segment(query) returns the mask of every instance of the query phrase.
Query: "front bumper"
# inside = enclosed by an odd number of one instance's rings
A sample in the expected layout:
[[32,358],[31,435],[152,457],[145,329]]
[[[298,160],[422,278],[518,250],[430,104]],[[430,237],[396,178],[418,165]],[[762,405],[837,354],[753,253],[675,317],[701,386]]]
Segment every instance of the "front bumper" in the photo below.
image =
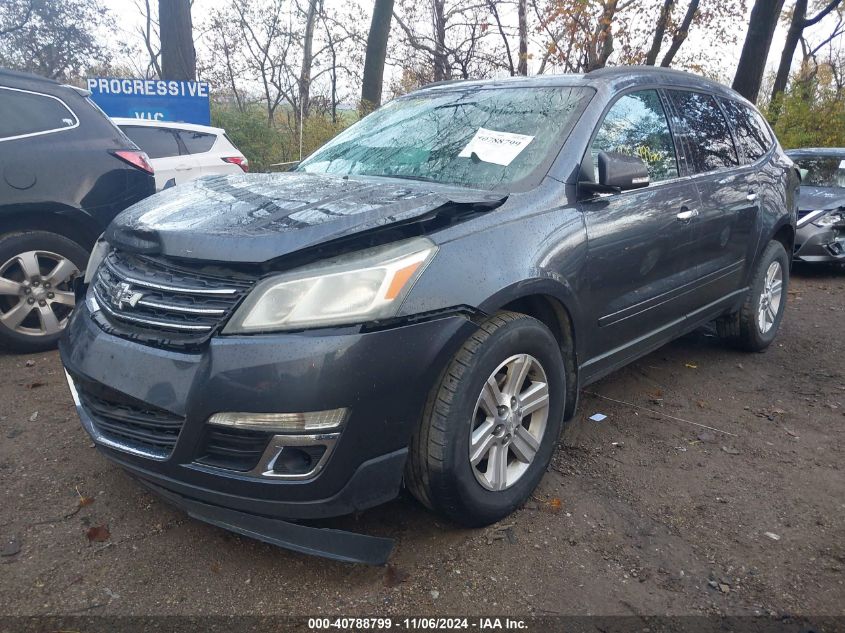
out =
[[[167,456],[148,456],[101,432],[92,412],[75,396],[81,421],[101,452],[152,488],[200,518],[233,529],[233,520],[242,517],[303,520],[337,516],[362,510],[395,498],[400,488],[410,435],[421,414],[429,391],[450,357],[476,328],[466,317],[455,315],[367,333],[351,328],[322,332],[216,337],[199,353],[167,351],[120,338],[102,331],[83,304],[74,312],[59,350],[73,387],[105,388],[185,419],[172,450]],[[323,468],[312,478],[290,480],[257,476],[254,472],[240,472],[197,462],[209,416],[220,411],[273,412],[318,411],[346,407],[350,413]],[[206,518],[222,512],[227,516],[217,521]],[[249,521],[241,521],[246,531],[255,532]]]
[[796,233],[794,259],[800,261],[811,263],[836,262],[845,262],[845,229],[834,227],[818,227],[810,223],[798,229]]

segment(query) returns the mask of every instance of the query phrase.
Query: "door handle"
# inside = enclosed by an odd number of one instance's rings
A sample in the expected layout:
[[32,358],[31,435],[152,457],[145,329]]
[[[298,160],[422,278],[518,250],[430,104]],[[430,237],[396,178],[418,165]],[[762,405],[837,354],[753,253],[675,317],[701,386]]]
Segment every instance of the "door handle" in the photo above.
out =
[[755,202],[758,198],[758,194],[755,192],[749,192],[747,196],[746,197],[747,201],[751,202]]
[[677,220],[685,223],[689,223],[693,219],[699,215],[698,210],[687,210],[680,211],[676,216]]

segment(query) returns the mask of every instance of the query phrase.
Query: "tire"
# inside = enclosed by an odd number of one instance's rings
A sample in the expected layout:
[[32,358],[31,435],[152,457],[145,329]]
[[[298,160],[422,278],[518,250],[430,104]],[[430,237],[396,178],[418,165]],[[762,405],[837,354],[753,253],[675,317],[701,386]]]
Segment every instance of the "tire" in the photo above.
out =
[[57,234],[41,231],[5,234],[0,239],[0,346],[16,351],[29,353],[47,350],[55,347],[73,307],[73,279],[84,271],[88,257],[87,251],[74,241]]
[[[719,333],[732,342],[735,347],[750,352],[760,352],[766,349],[775,339],[785,311],[789,278],[789,258],[782,244],[772,240],[765,249],[754,271],[749,292],[742,306],[738,312],[717,322]],[[772,284],[769,275],[777,267],[781,281],[776,303],[771,300],[775,293],[769,294],[769,289],[776,290],[776,284]],[[770,309],[764,323],[760,320],[761,311],[768,304]]]
[[[491,524],[510,514],[528,499],[548,467],[561,429],[566,397],[565,371],[559,344],[549,329],[536,319],[515,312],[500,312],[483,322],[455,355],[431,392],[419,426],[412,438],[406,470],[406,485],[420,502],[459,524],[475,527]],[[473,465],[470,461],[470,432],[487,439],[475,447],[496,444],[499,448],[490,448],[485,457]],[[501,401],[508,401],[507,412],[496,406],[496,416],[490,414],[491,405],[481,396],[494,394],[500,387]],[[515,391],[528,408],[532,401],[539,407],[532,411],[523,411],[524,417],[520,423],[518,401],[507,399]],[[544,376],[548,394],[545,412],[542,407],[542,384]],[[535,452],[532,459],[525,461],[532,449],[526,435],[532,435]],[[506,380],[510,376],[521,384],[514,390]],[[485,386],[495,374],[497,390]],[[520,368],[527,368],[524,381],[518,379]],[[493,466],[507,464],[506,472]]]

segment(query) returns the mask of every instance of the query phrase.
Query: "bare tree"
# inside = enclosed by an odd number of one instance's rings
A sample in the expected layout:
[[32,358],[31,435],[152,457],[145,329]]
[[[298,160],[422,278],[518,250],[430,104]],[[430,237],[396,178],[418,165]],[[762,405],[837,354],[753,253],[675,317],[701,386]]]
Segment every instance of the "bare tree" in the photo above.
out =
[[307,8],[305,14],[305,22],[302,49],[302,60],[301,69],[299,77],[299,91],[300,109],[299,116],[303,119],[307,118],[309,110],[310,102],[311,70],[314,62],[313,51],[314,30],[318,13],[318,4],[321,4],[320,0],[307,0]]
[[2,33],[0,40],[0,66],[31,72],[47,77],[66,80],[79,75],[90,66],[110,60],[111,52],[101,36],[101,32],[116,28],[107,10],[96,0],[1,0],[0,5],[0,29]]
[[0,36],[4,36],[13,32],[21,30],[29,24],[34,14],[34,4],[35,0],[7,0],[4,4],[0,5]]
[[805,30],[812,27],[820,22],[841,4],[841,0],[829,0],[813,17],[807,17],[808,0],[796,0],[775,80],[772,90],[771,97],[773,108],[772,114],[774,119],[777,119],[779,107],[778,98],[786,89],[795,52],[803,36]]

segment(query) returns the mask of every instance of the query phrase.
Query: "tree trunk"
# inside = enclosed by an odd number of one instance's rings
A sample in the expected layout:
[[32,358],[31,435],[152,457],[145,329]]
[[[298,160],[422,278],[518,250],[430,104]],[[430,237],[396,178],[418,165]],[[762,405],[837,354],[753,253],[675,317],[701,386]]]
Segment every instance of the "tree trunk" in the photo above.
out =
[[192,33],[191,0],[159,0],[159,16],[161,47],[161,79],[196,81],[196,57]]
[[367,112],[379,106],[381,102],[384,70],[394,3],[394,0],[375,0],[370,29],[368,34],[363,74],[361,98],[362,111]]
[[700,0],[690,0],[684,19],[680,27],[675,34],[669,49],[661,62],[661,67],[669,68],[682,45],[687,39],[692,22],[698,10]]
[[766,63],[772,40],[783,5],[785,0],[756,0],[751,13],[749,26],[732,87],[750,101],[755,103],[758,98]]
[[773,114],[776,120],[778,112],[777,96],[783,93],[786,89],[794,55],[803,32],[803,24],[805,20],[808,0],[796,0],[794,11],[782,53],[771,95],[771,101],[774,109]]
[[303,54],[301,71],[299,79],[299,88],[300,110],[297,117],[304,121],[308,116],[310,105],[311,72],[313,61],[313,39],[317,13],[317,5],[320,0],[308,0],[308,7],[306,17],[305,30],[303,40]]
[[518,20],[519,42],[519,55],[517,75],[528,76],[528,37],[527,14],[527,0],[518,0]]
[[655,65],[661,47],[667,24],[673,8],[674,0],[664,0],[664,4],[661,10],[656,27],[651,47],[647,54],[645,64],[651,66]]
[[434,67],[433,78],[434,82],[446,80],[450,78],[450,71],[445,43],[446,22],[445,11],[445,0],[432,0],[432,13],[434,32]]

